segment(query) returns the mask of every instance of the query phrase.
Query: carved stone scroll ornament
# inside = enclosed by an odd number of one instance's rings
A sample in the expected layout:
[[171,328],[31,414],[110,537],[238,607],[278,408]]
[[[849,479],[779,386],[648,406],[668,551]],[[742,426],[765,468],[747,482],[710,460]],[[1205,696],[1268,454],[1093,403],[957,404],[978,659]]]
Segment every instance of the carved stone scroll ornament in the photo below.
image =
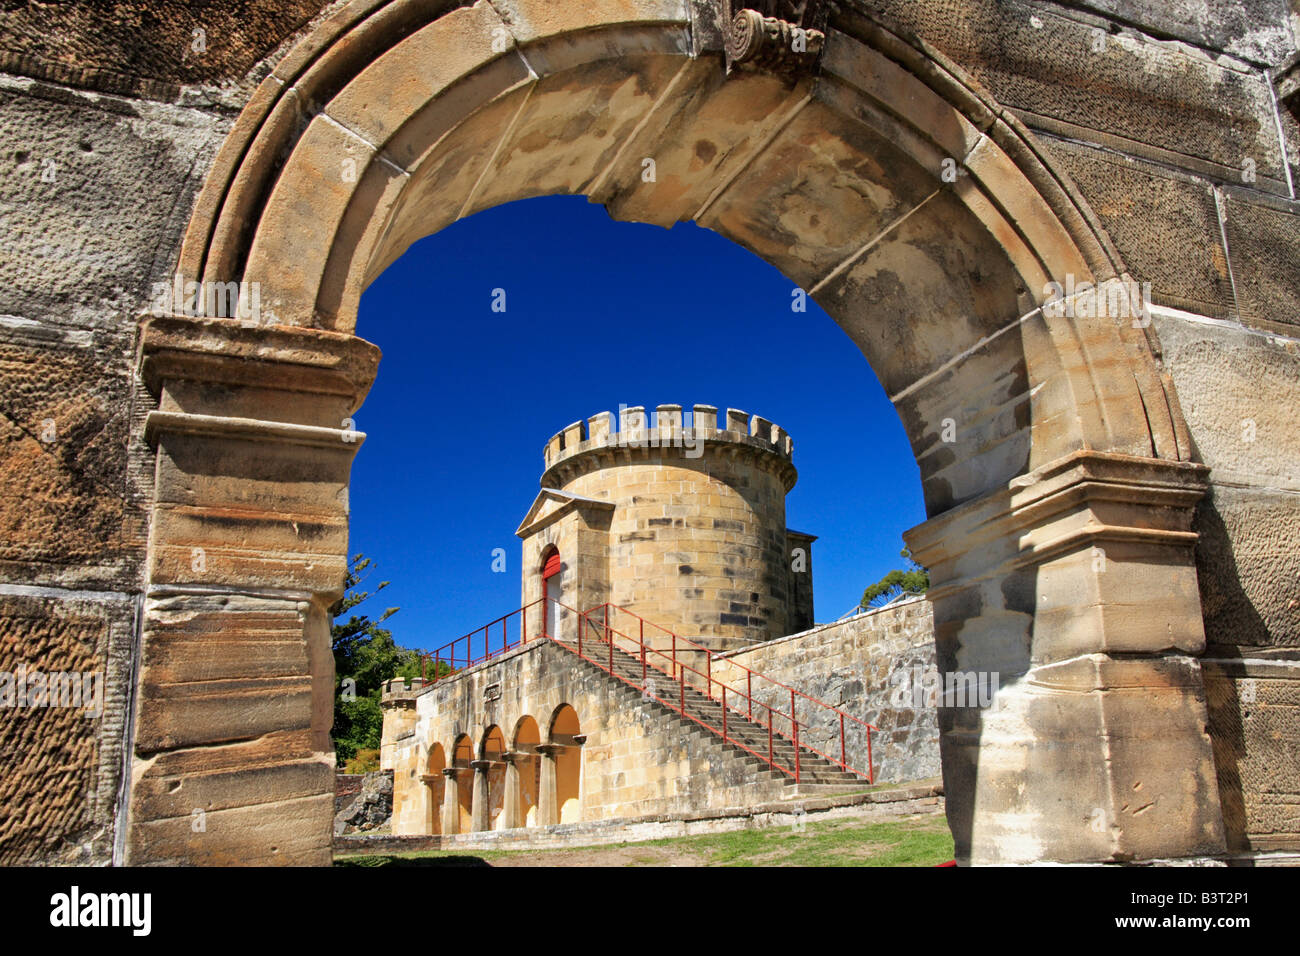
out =
[[726,52],[729,71],[735,64],[746,64],[773,72],[794,75],[808,71],[817,63],[826,37],[822,31],[803,27],[775,17],[765,16],[754,9],[741,9],[732,17],[725,36]]

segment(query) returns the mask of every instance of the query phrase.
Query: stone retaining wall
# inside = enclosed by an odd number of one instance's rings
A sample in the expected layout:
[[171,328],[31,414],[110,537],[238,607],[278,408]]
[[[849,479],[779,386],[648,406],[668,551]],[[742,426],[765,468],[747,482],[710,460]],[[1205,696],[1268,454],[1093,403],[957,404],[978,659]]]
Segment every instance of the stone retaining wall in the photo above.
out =
[[[878,730],[872,734],[872,757],[876,782],[898,782],[940,775],[937,716],[933,706],[896,706],[892,699],[900,685],[907,686],[909,702],[916,703],[910,689],[918,672],[925,673],[935,667],[934,627],[931,606],[925,599],[914,599],[765,643],[725,656],[734,666],[731,671],[715,669],[715,675],[734,687],[745,688],[744,666],[873,724]],[[801,700],[795,716],[808,728],[801,740],[834,757],[839,757],[839,717],[833,712]],[[846,722],[846,760],[853,768],[866,769],[866,735]],[[785,713],[790,707],[786,689],[756,683],[752,695]]]

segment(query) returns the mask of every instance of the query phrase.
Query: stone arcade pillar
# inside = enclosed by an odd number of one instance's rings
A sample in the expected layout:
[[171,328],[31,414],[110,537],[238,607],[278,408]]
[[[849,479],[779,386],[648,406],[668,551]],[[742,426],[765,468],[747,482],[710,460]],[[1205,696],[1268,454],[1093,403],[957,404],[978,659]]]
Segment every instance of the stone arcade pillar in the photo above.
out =
[[127,864],[326,864],[330,863],[335,762],[330,739],[333,687],[328,608],[341,594],[347,563],[347,491],[351,462],[364,436],[348,427],[378,368],[379,349],[354,336],[307,329],[243,324],[233,319],[157,317],[142,325],[139,376],[159,404],[144,421],[144,436],[156,454],[125,852]]
[[1006,493],[983,497],[930,520],[904,535],[916,559],[930,569],[940,672],[997,678],[1000,689],[990,709],[945,707],[940,712],[941,748],[949,817],[959,860],[980,863],[1103,861],[1199,856],[1224,852],[1224,840],[1199,662],[1204,640],[1193,554],[1192,513],[1206,487],[1207,468],[1195,464],[1081,451],[1014,481]]
[[521,787],[520,773],[517,761],[530,759],[530,755],[512,750],[502,755],[506,764],[503,809],[503,829],[512,829],[524,826],[524,821],[520,819]]
[[438,832],[437,826],[444,801],[435,800],[438,780],[444,775],[440,772],[435,774],[421,774],[420,779],[424,786],[425,818],[424,831],[428,834],[433,834]]
[[491,830],[489,783],[489,773],[493,762],[486,760],[473,760],[470,764],[474,774],[472,788],[471,821],[471,831],[476,832]]
[[459,772],[464,768],[449,767],[442,770],[445,779],[441,826],[442,834],[447,835],[460,833],[459,784]]
[[541,744],[536,746],[537,751],[542,757],[539,768],[537,826],[553,825],[559,822],[557,795],[557,772],[555,759],[562,747],[552,744]]

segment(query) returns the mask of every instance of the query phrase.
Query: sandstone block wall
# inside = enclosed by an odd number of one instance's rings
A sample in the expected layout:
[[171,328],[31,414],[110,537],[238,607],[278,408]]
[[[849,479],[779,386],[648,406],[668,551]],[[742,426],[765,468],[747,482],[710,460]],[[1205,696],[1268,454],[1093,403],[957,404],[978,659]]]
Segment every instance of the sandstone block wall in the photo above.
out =
[[[937,712],[931,705],[913,706],[918,695],[911,693],[915,674],[935,671],[933,612],[929,603],[923,599],[914,599],[725,655],[732,668],[715,667],[714,674],[734,687],[745,688],[744,666],[868,722],[878,729],[871,737],[876,782],[905,782],[940,775]],[[796,717],[809,723],[804,740],[824,753],[839,757],[839,720],[833,713],[801,701]],[[866,767],[866,736],[846,725],[847,763],[856,768]],[[787,712],[788,691],[755,682],[754,697]],[[907,687],[909,704],[900,708],[893,698],[901,685]]]

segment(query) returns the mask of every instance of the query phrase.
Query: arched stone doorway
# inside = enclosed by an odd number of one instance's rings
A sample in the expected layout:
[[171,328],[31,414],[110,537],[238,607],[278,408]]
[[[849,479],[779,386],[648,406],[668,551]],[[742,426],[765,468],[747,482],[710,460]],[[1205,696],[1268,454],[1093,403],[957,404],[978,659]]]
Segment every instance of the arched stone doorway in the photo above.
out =
[[444,803],[447,779],[445,772],[447,766],[445,751],[440,743],[434,743],[429,752],[424,779],[426,786],[426,796],[425,831],[430,834],[438,834],[442,832],[441,827],[442,808]]
[[[940,724],[949,818],[961,860],[1100,860],[1193,855],[1221,851],[1223,840],[1197,655],[1204,642],[1192,551],[1191,512],[1205,488],[1175,397],[1139,321],[1081,295],[1061,309],[1050,305],[1052,286],[1100,285],[1103,300],[1125,305],[1126,271],[1085,203],[1014,118],[967,81],[959,68],[848,11],[832,15],[817,63],[768,49],[765,69],[727,68],[722,32],[697,3],[574,3],[531,17],[532,4],[513,5],[506,21],[486,2],[447,11],[411,0],[355,0],[281,60],[240,117],[198,198],[177,269],[186,279],[257,284],[265,325],[179,316],[152,319],[142,333],[142,377],[161,403],[147,423],[159,460],[151,527],[145,660],[158,607],[202,589],[236,595],[224,613],[240,628],[247,593],[297,619],[306,649],[289,705],[249,711],[243,692],[208,703],[209,740],[177,733],[189,705],[142,675],[134,751],[140,761],[190,745],[289,735],[255,759],[279,768],[285,782],[264,800],[308,799],[300,815],[303,846],[328,833],[330,662],[326,611],[345,570],[347,470],[361,440],[350,420],[376,371],[377,350],[353,335],[361,291],[413,241],[466,214],[514,199],[551,193],[585,194],[619,218],[664,224],[691,218],[762,256],[823,305],[860,349],[897,407],[919,464],[929,520],[907,535],[914,555],[931,569],[939,659],[943,670],[998,674],[1002,690],[996,712],[943,711]],[[127,860],[149,861],[149,820],[132,815]],[[189,849],[197,861],[225,852],[197,839]],[[301,797],[299,766],[315,774],[314,797]],[[1163,798],[1150,806],[1129,799],[1137,785]],[[253,758],[232,750],[231,767]]]

